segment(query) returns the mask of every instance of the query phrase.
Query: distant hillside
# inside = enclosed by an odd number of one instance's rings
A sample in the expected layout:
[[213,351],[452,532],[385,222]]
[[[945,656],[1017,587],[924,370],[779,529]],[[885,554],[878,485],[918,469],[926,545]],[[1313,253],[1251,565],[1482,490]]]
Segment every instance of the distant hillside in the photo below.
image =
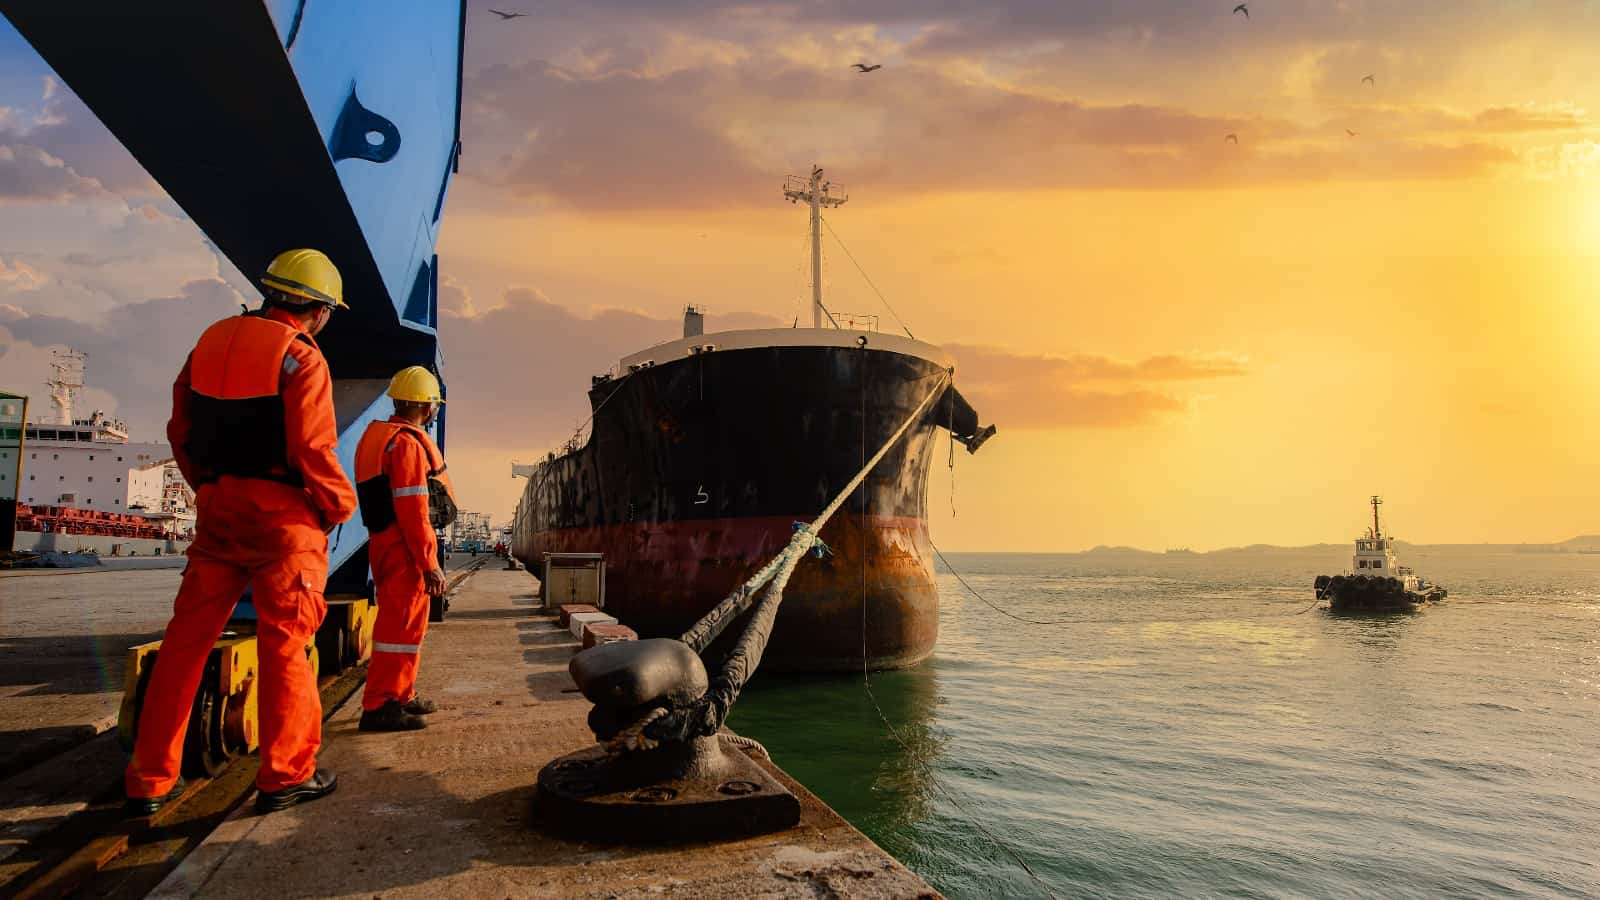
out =
[[1155,552],[1127,546],[1115,546],[1099,545],[1081,553],[1087,554],[1106,555],[1125,555],[1129,554],[1150,555],[1160,555]]
[[[1555,544],[1541,543],[1420,544],[1399,540],[1393,542],[1401,557],[1411,553],[1445,555],[1495,553],[1534,554],[1600,551],[1600,534],[1578,536]],[[1265,555],[1348,553],[1351,547],[1348,542],[1294,546],[1256,544],[1205,551],[1158,552],[1124,545],[1099,545],[1072,555],[1127,555],[1181,557],[1192,556]]]

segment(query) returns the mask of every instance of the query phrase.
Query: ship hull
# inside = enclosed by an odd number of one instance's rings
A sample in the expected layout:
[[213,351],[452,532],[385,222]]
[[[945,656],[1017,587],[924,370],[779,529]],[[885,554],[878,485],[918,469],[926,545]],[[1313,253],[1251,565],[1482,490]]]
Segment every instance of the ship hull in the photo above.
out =
[[[547,553],[597,551],[606,555],[606,609],[645,636],[677,636],[788,544],[797,522],[811,522],[938,385],[944,366],[906,353],[827,346],[788,346],[719,351],[640,369],[590,392],[596,414],[588,443],[547,461],[530,476],[513,525],[512,552],[538,576]],[[926,518],[926,489],[932,457],[947,427],[963,435],[977,430],[977,415],[952,388],[931,405],[820,532],[826,552],[800,560],[786,591],[763,667],[815,671],[911,666],[931,653],[938,635],[938,604]]]
[[1330,610],[1338,612],[1369,612],[1376,613],[1412,611],[1428,604],[1444,600],[1447,595],[1445,590],[1436,586],[1420,591],[1408,590],[1398,578],[1338,575],[1334,576],[1320,576],[1314,585],[1315,596],[1320,600],[1328,600]]

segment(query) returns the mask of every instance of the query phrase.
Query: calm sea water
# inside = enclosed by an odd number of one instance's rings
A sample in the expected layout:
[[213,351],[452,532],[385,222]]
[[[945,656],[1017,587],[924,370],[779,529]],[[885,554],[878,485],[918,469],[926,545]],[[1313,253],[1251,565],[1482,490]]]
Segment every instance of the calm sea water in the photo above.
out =
[[1600,897],[1600,556],[1413,550],[1402,561],[1452,589],[1450,602],[1412,615],[1346,618],[1307,607],[1312,577],[1345,565],[1342,554],[1251,553],[1225,556],[951,555],[951,561],[984,596],[1021,616],[1068,621],[1066,625],[1028,626],[995,613],[941,573],[942,631],[936,655],[914,670],[873,675],[871,689],[905,745],[892,739],[857,677],[762,677],[736,708],[731,725],[765,743],[779,763],[894,855],[953,898],[1038,896],[1042,890],[973,824],[978,819],[1018,851],[1059,896]]

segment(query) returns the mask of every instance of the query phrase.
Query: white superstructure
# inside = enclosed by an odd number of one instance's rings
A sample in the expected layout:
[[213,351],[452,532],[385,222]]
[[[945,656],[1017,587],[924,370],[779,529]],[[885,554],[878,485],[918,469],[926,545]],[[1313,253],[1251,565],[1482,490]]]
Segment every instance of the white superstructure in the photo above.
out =
[[[96,409],[86,418],[73,418],[77,397],[84,385],[84,354],[69,350],[56,353],[48,386],[54,421],[26,424],[21,449],[21,473],[15,496],[18,502],[35,507],[57,507],[139,515],[162,520],[169,531],[177,536],[193,530],[193,493],[177,468],[169,444],[130,441],[126,424]],[[9,455],[19,451],[9,448],[0,451],[0,469],[9,469]]]
[[1382,500],[1377,496],[1372,496],[1373,524],[1362,537],[1357,538],[1354,543],[1350,574],[1395,578],[1401,580],[1406,590],[1417,591],[1421,589],[1421,580],[1408,568],[1399,565],[1393,548],[1394,539],[1382,533],[1378,513]]

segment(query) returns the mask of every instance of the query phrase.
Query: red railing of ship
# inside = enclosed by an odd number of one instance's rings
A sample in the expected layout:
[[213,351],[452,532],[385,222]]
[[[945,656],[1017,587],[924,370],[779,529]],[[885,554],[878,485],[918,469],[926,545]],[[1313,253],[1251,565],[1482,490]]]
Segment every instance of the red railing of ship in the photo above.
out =
[[120,513],[55,506],[34,506],[17,502],[16,530],[23,531],[160,540],[173,540],[186,541],[193,537],[188,533],[174,533],[142,516]]

